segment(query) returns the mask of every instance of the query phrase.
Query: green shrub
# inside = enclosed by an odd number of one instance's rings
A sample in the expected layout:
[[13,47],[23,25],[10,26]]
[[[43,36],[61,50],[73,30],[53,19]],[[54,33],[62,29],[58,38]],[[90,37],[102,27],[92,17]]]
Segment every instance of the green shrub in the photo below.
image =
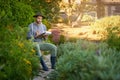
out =
[[96,22],[91,25],[91,29],[93,34],[96,34],[103,39],[106,39],[106,37],[108,33],[106,29],[111,28],[113,28],[117,26],[120,26],[120,16],[109,16],[111,17],[106,17],[96,21]]
[[119,37],[120,33],[120,27],[119,29],[120,25],[120,16],[109,16],[111,17],[106,17],[101,19],[97,21],[92,25],[91,24],[92,34],[98,35],[101,39],[101,40],[105,40],[109,46],[109,47],[113,48],[117,48],[115,49],[120,50],[120,46],[119,48],[120,44],[120,35]]
[[33,8],[32,10],[31,6],[25,4],[20,2],[17,2],[14,4],[10,6],[13,7],[12,10],[12,19],[14,22],[14,24],[17,24],[21,26],[27,26],[33,19]]
[[74,37],[70,37],[67,41],[68,42],[76,42],[78,39]]
[[[87,52],[86,48],[87,49],[87,47],[91,47],[89,48],[88,49],[92,48],[91,49],[91,50],[95,48],[94,47],[95,45],[97,49],[97,47],[95,43],[94,46],[93,44],[86,41],[79,40],[81,41],[77,40],[73,42],[65,42],[65,44],[60,44],[58,48],[58,57],[69,52],[70,51],[77,50],[75,49],[82,50],[86,50]],[[91,46],[91,45],[92,45],[92,46]]]
[[49,28],[50,30],[51,26],[50,22],[45,19],[44,18],[43,22],[46,26],[48,30]]
[[33,19],[32,15],[33,17],[33,8],[32,10],[31,6],[28,5],[18,1],[19,0],[13,0],[15,1],[11,0],[7,0],[3,1],[1,0],[0,3],[0,8],[1,6],[0,11],[0,19],[1,17],[0,22],[1,23],[0,26],[5,26],[3,27],[11,25],[14,26],[18,25],[23,26],[27,26]]
[[33,50],[33,45],[31,41],[27,41],[25,37],[26,35],[27,28],[13,27],[15,28],[11,27],[7,27],[5,28],[1,27],[0,30],[2,34],[0,34],[0,63],[0,80],[29,80],[33,78],[33,76],[37,74],[38,73],[39,65],[39,61],[38,56],[37,58],[34,48]]
[[95,19],[90,15],[85,14],[85,16],[84,14],[81,20],[82,21],[94,21]]
[[108,35],[106,41],[109,46],[109,47],[114,48],[115,48],[120,51],[120,27],[114,27],[110,29],[107,29]]
[[120,70],[119,62],[118,62],[120,59],[120,52],[117,52],[116,50],[108,48],[107,44],[103,43],[95,43],[84,41],[78,41],[74,43],[71,43],[61,44],[59,49],[60,49],[59,53],[61,53],[57,61],[58,61],[56,67],[56,71],[54,71],[50,74],[49,75],[49,79],[47,80],[119,80],[120,78],[120,74],[119,70]]
[[65,42],[65,36],[61,34],[60,30],[54,29],[51,31],[53,33],[48,37],[50,38],[48,38],[51,43],[58,45]]
[[60,35],[60,39],[59,44],[63,44],[66,40],[65,41],[65,36],[64,35]]

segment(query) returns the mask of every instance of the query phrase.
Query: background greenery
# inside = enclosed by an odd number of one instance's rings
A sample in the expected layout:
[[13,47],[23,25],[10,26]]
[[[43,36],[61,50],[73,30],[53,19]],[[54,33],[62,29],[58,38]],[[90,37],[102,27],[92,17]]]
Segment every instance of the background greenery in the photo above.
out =
[[0,11],[0,19],[1,17],[0,21],[1,25],[0,23],[0,27],[4,26],[4,27],[12,25],[10,26],[14,26],[19,25],[23,27],[28,25],[28,22],[29,24],[32,20],[33,13],[34,13],[32,8],[30,7],[32,6],[27,5],[16,0],[12,1],[14,0],[4,0],[6,1],[0,0],[0,8],[1,6]]
[[51,21],[55,19],[52,18],[59,12],[58,2],[61,0],[54,0],[54,1],[52,0],[51,2],[47,2],[47,0],[26,0],[28,1],[24,0],[0,0],[0,8],[1,6],[0,11],[0,27],[3,26],[7,26],[11,25],[14,26],[18,25],[23,27],[28,26],[29,22],[30,24],[32,20],[33,22],[33,16],[36,12],[40,12],[45,16],[47,21]]
[[31,41],[27,41],[26,39],[27,27],[33,20],[34,19],[33,16],[36,12],[41,12],[46,17],[43,21],[43,23],[47,26],[48,30],[51,26],[50,21],[54,20],[53,19],[52,17],[59,12],[58,4],[59,0],[55,0],[50,2],[47,2],[47,0],[0,0],[0,37],[0,80],[29,80],[33,78],[38,72],[40,67],[39,64],[39,58],[36,56],[35,51],[33,48],[33,44]]
[[56,67],[56,71],[51,72],[51,74],[49,74],[49,79],[47,80],[118,80],[120,79],[120,75],[119,69],[120,69],[119,65],[120,49],[120,16],[109,16],[111,17],[106,17],[96,21],[96,22],[92,24],[90,33],[98,35],[103,39],[99,42],[93,41],[93,42],[82,40],[74,41],[65,43],[58,46],[58,60]]
[[100,37],[101,40],[106,42],[109,46],[109,47],[113,48],[117,48],[115,49],[120,50],[120,16],[108,16],[110,17],[105,17],[98,20],[93,23],[90,28],[92,30],[88,33],[91,34],[96,35]]
[[120,52],[119,52],[114,49],[108,48],[108,45],[105,43],[97,43],[86,41],[81,40],[73,43],[68,42],[64,44],[61,44],[58,49],[59,49],[59,57],[57,61],[58,61],[56,67],[56,71],[54,71],[50,74],[49,75],[49,79],[46,80],[119,80],[120,78],[120,74],[119,70],[120,70],[119,62],[118,62],[120,58]]
[[5,28],[1,27],[0,30],[1,33],[2,31],[2,34],[0,34],[0,63],[0,80],[29,80],[33,78],[33,76],[37,74],[40,66],[39,65],[39,59],[36,55],[34,48],[33,50],[33,45],[31,41],[29,41],[25,40],[25,36],[26,34],[27,28],[15,27],[16,28],[11,27],[7,27]]
[[108,29],[112,30],[113,28],[117,30],[118,29],[114,27],[120,27],[120,16],[108,16],[110,17],[105,17],[95,21],[92,25],[91,23],[91,33],[93,34],[97,34],[100,38],[101,36],[101,40],[103,40],[107,39],[107,35],[109,35],[109,33]]

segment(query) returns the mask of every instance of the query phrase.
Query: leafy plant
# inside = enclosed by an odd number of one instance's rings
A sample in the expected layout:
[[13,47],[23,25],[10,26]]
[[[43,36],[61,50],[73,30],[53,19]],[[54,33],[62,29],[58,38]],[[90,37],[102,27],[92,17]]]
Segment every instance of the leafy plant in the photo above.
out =
[[3,27],[8,26],[12,26],[10,25],[14,26],[18,25],[23,26],[27,26],[29,22],[30,23],[33,19],[32,15],[33,17],[33,8],[32,10],[31,6],[28,5],[18,1],[19,0],[13,0],[15,1],[10,0],[6,0],[4,1],[0,1],[0,8],[1,6],[0,11],[0,19],[1,17],[0,22],[1,23],[0,26],[5,26]]
[[2,34],[0,34],[0,63],[0,79],[5,80],[29,80],[33,78],[33,76],[37,74],[38,73],[39,65],[39,61],[38,56],[37,58],[34,48],[33,50],[33,45],[31,41],[27,41],[25,38],[27,29],[25,28],[15,27],[11,27],[12,26],[8,27],[5,27],[7,28],[1,27],[0,30]]
[[101,40],[105,40],[107,37],[108,33],[106,29],[110,28],[108,29],[110,29],[120,25],[120,16],[109,16],[111,17],[107,17],[101,18],[101,19],[96,21],[96,22],[91,25],[91,32],[90,33],[94,34],[99,36]]
[[89,15],[85,14],[85,16],[84,14],[81,20],[82,21],[87,21],[85,22],[90,21],[94,21],[95,20],[94,17],[93,17]]
[[118,27],[114,27],[110,29],[107,29],[108,33],[107,40],[106,41],[109,46],[109,47],[113,48],[117,48],[115,49],[120,50],[120,28]]
[[44,18],[43,22],[46,26],[48,30],[49,29],[51,28],[51,25],[49,21],[45,19]]
[[61,54],[58,59],[57,62],[58,60],[56,67],[56,71],[54,71],[50,74],[49,75],[49,79],[47,80],[119,80],[120,78],[119,74],[120,74],[119,70],[120,70],[119,62],[118,62],[120,59],[120,52],[119,52],[114,49],[108,48],[108,45],[105,43],[96,43],[85,41],[78,41],[74,43],[67,43],[60,45],[60,51],[59,51]]
[[51,31],[53,33],[51,34],[53,35],[49,36],[48,40],[49,39],[51,43],[58,45],[65,42],[65,38],[64,35],[61,34],[60,30],[55,29]]

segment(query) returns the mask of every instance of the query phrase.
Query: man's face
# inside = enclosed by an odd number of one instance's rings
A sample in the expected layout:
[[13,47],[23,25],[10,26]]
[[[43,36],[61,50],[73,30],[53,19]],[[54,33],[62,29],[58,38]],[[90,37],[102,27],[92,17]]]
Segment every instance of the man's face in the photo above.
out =
[[36,19],[36,23],[39,24],[42,22],[42,16],[37,16]]

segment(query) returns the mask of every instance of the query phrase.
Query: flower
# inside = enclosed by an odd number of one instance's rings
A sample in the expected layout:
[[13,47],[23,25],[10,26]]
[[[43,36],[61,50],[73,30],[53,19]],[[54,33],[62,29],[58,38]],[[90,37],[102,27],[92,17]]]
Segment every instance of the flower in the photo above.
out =
[[23,61],[27,64],[31,65],[31,62],[28,60],[24,58]]
[[7,28],[8,30],[13,31],[13,26],[7,26]]
[[24,47],[24,43],[19,42],[18,45],[21,49],[22,48]]
[[35,53],[35,50],[34,49],[30,50],[34,53]]

